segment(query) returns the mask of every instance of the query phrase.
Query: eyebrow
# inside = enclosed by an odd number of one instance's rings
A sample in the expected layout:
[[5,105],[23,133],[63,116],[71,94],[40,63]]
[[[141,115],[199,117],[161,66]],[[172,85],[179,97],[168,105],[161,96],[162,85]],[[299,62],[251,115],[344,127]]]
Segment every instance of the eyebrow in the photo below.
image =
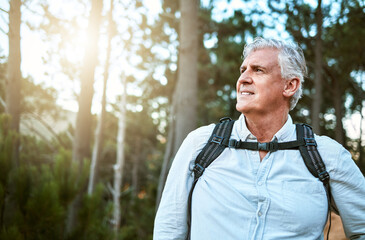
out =
[[[268,68],[258,64],[253,64],[250,66],[254,69],[261,68],[265,70]],[[240,70],[245,69],[248,67],[244,65],[241,65],[240,68]]]
[[254,64],[250,66],[255,69],[259,68],[264,69],[266,70],[267,68],[261,65],[257,64]]

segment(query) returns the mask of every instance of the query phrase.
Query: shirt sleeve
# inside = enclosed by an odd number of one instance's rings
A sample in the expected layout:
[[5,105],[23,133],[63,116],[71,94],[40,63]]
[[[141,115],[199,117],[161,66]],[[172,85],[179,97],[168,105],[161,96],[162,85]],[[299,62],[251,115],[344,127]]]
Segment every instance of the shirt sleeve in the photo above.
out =
[[213,129],[214,125],[211,125],[197,129],[189,134],[180,147],[174,159],[166,181],[158,210],[155,217],[153,239],[156,240],[185,240],[187,231],[187,205],[189,192],[193,182],[193,176],[192,171],[195,159],[208,140]]
[[346,236],[351,239],[358,239],[365,240],[365,179],[361,172],[352,159],[351,154],[341,146],[336,163],[337,163],[330,180],[331,191],[334,202],[338,210],[342,220]]

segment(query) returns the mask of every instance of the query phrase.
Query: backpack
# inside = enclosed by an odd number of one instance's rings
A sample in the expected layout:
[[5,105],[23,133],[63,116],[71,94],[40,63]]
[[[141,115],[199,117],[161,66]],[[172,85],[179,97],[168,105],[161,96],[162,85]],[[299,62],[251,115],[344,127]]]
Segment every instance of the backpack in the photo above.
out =
[[326,191],[328,202],[328,211],[329,225],[327,237],[328,238],[331,225],[330,211],[331,203],[331,195],[329,181],[330,177],[327,171],[323,161],[317,149],[317,146],[311,126],[302,123],[296,125],[297,141],[281,142],[273,141],[264,143],[256,142],[238,141],[230,138],[232,129],[235,121],[230,118],[226,117],[221,119],[216,125],[207,143],[197,157],[195,163],[193,170],[194,174],[194,180],[188,196],[188,215],[187,220],[188,228],[187,239],[190,239],[191,219],[191,204],[193,191],[197,182],[204,172],[204,171],[227,147],[237,149],[260,150],[272,152],[279,150],[299,150],[306,166],[312,175],[320,180],[323,184]]

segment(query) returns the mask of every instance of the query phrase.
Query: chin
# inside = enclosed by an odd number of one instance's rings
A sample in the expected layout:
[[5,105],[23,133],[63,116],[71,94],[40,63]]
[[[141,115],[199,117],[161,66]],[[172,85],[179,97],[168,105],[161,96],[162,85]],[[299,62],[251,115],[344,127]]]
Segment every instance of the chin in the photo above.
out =
[[248,107],[249,106],[245,106],[247,105],[241,103],[237,103],[236,105],[236,109],[237,111],[242,113],[244,114],[249,110]]

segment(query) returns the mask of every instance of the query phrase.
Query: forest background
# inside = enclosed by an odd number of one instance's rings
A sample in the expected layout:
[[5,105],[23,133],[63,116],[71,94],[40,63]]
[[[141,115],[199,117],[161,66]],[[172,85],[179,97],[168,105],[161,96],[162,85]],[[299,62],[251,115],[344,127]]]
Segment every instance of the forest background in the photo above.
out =
[[[52,1],[40,0],[8,0],[0,3],[0,235],[0,239],[152,239],[153,221],[165,179],[175,153],[187,133],[199,126],[215,122],[226,115],[236,119],[240,115],[235,109],[235,83],[239,75],[243,46],[257,36],[271,37],[298,42],[303,49],[308,63],[309,74],[304,83],[304,95],[291,114],[295,122],[305,122],[312,125],[316,133],[330,136],[345,146],[351,153],[356,164],[365,172],[365,161],[363,137],[364,115],[365,16],[364,1],[358,0],[239,1],[230,0],[160,0],[103,0]],[[339,239],[335,233],[330,239]]]

